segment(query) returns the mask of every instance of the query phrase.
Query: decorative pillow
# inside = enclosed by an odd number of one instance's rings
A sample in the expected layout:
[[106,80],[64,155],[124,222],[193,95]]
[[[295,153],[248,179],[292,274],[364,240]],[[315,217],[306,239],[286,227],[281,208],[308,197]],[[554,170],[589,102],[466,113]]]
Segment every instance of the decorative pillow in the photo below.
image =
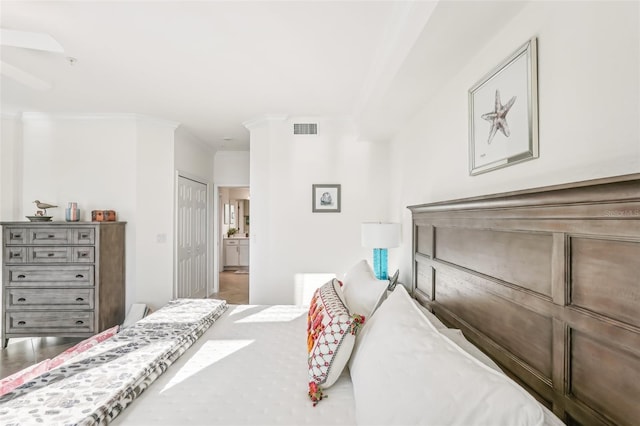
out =
[[343,301],[339,280],[333,279],[316,290],[311,300],[308,316],[307,333],[308,357],[309,394],[314,406],[323,398],[323,389],[329,387],[335,383],[348,361],[355,342],[355,335],[366,319],[360,315],[352,315]]
[[369,264],[366,260],[361,260],[350,269],[345,275],[343,282],[344,285],[343,290],[345,300],[348,307],[351,312],[357,313],[369,318],[386,297],[386,292],[389,282],[388,280],[378,280]]
[[354,391],[357,424],[391,424],[466,425],[470,424],[487,425],[543,425],[544,413],[539,403],[521,387],[503,374],[481,363],[441,334],[417,308],[403,286],[398,286],[363,329],[351,357],[350,370]]

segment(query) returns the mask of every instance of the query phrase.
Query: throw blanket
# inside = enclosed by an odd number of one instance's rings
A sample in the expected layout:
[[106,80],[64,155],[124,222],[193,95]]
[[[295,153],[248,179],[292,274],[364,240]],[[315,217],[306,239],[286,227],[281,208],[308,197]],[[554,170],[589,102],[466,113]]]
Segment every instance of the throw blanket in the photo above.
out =
[[97,345],[71,360],[4,395],[0,399],[0,424],[93,425],[107,424],[123,410],[195,342],[227,309],[226,301],[210,299],[179,299],[170,302],[163,308],[123,330],[115,336]]

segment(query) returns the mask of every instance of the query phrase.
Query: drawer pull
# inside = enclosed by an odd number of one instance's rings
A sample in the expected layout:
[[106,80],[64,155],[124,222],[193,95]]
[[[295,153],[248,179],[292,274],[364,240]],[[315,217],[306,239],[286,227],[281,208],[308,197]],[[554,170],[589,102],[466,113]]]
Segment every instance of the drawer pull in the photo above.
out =
[[47,255],[48,257],[52,257],[56,254],[52,253],[48,253]]
[[21,253],[17,252],[12,252],[10,255],[11,258],[21,258]]
[[26,276],[22,274],[21,274],[17,276],[17,278],[22,279],[26,278]]
[[27,323],[24,321],[18,321],[18,323],[16,324],[20,325],[24,325]]
[[85,300],[81,297],[80,297],[76,298],[77,303],[78,302],[81,302]]
[[49,233],[48,238],[53,238],[56,236],[54,234],[50,234]]
[[80,274],[78,274],[74,277],[79,278],[84,278],[84,275]]
[[79,325],[81,325],[85,323],[83,322],[85,321],[79,320],[74,324]]
[[23,238],[21,236],[21,234],[13,234],[13,237],[11,238],[15,239],[19,239]]
[[88,239],[89,237],[89,235],[87,234],[80,234],[80,238],[83,239]]
[[80,252],[80,257],[87,257],[88,255],[88,253],[86,252]]
[[24,302],[27,300],[23,297],[21,297],[16,300],[19,302]]

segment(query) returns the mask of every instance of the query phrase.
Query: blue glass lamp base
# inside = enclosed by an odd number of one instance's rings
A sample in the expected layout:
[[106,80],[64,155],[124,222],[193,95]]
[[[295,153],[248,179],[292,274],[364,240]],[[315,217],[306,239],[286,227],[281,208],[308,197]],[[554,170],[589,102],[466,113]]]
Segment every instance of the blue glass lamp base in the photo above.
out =
[[381,280],[388,280],[388,250],[385,248],[373,248],[373,264],[374,272],[377,278]]

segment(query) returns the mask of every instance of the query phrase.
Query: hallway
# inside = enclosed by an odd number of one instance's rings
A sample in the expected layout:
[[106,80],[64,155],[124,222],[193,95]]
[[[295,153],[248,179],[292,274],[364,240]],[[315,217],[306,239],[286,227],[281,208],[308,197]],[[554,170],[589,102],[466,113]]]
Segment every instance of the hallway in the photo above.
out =
[[213,293],[209,298],[216,298],[226,300],[228,304],[249,304],[249,273],[236,273],[236,271],[224,271],[219,274],[219,284],[220,288],[218,293]]

